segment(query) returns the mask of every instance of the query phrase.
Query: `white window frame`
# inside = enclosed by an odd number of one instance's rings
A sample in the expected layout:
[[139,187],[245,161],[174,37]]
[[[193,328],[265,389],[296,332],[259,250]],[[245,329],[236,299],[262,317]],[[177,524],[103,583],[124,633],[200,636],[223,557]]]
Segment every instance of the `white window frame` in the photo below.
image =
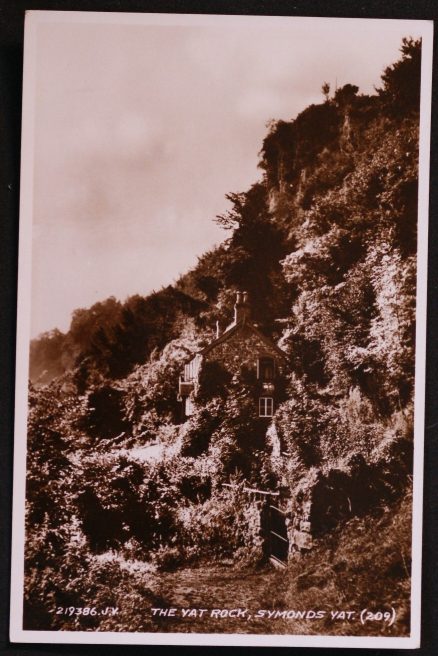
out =
[[259,397],[259,417],[272,417],[274,413],[274,402],[273,397]]

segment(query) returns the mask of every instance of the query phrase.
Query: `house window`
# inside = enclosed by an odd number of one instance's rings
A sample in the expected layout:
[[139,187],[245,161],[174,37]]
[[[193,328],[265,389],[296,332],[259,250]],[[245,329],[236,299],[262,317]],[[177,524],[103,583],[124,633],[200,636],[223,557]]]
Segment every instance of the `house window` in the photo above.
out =
[[259,397],[259,417],[273,417],[273,397]]
[[257,378],[263,382],[270,382],[274,380],[275,372],[274,359],[269,357],[258,358],[257,367]]

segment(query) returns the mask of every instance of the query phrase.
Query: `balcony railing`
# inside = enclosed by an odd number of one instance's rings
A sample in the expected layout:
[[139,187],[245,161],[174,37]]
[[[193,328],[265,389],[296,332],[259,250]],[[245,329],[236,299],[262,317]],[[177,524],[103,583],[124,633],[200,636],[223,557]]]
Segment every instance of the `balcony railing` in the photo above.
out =
[[201,357],[198,353],[190,362],[185,365],[184,370],[184,380],[188,382],[192,381],[197,379],[201,362]]

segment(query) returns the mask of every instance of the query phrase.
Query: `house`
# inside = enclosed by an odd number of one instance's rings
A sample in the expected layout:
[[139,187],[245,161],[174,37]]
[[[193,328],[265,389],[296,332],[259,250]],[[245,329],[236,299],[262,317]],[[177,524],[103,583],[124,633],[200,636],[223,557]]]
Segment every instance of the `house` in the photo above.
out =
[[278,390],[278,384],[281,380],[287,365],[287,355],[264,335],[260,332],[251,319],[250,307],[247,292],[237,292],[234,310],[234,320],[221,335],[218,329],[216,339],[193,357],[185,366],[179,382],[179,398],[183,405],[183,419],[189,417],[194,412],[194,400],[199,384],[199,378],[205,363],[215,363],[219,365],[232,375],[239,375],[243,368],[254,372],[255,384],[255,395],[259,417],[268,418],[273,416]]

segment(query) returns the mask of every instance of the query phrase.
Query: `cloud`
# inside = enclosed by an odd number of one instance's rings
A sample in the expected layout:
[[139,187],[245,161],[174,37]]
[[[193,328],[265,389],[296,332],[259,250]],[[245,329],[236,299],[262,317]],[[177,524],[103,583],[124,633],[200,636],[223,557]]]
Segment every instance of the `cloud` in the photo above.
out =
[[225,236],[211,220],[226,208],[225,193],[244,190],[258,178],[257,158],[269,119],[290,119],[312,102],[321,101],[321,82],[356,83],[365,91],[371,91],[385,65],[395,60],[406,25],[383,22],[349,24],[308,19],[304,21],[287,21],[275,28],[268,23],[241,27],[189,27],[61,22],[46,23],[38,31],[37,85],[36,99],[34,223],[38,226],[34,241],[33,334],[57,325],[66,328],[72,310],[113,294],[121,298],[137,292],[144,293],[172,281],[179,273],[196,262],[195,258]]

